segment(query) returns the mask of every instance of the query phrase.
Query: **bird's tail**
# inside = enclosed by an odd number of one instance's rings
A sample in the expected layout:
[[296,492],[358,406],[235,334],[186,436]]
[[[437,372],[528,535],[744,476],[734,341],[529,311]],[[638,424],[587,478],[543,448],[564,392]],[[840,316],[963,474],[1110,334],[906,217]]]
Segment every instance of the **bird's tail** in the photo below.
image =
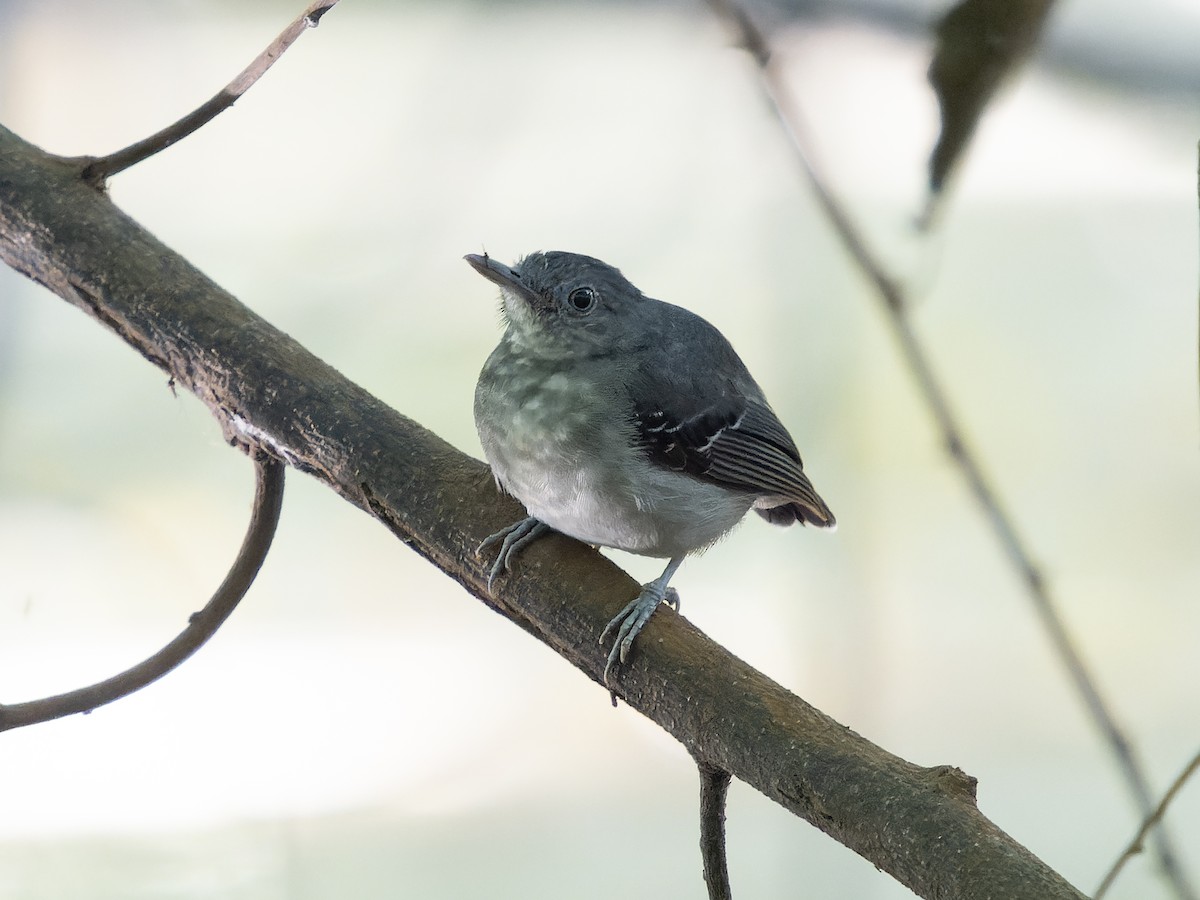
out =
[[763,505],[754,507],[757,513],[773,525],[788,526],[796,522],[817,527],[836,529],[836,519],[830,509],[815,491],[811,489],[798,498],[771,498],[765,502],[760,500]]

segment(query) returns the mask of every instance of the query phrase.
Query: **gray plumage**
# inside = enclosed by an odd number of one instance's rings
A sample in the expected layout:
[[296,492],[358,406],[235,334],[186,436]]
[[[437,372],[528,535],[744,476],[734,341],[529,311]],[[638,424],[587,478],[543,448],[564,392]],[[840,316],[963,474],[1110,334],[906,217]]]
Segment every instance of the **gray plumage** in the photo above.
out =
[[624,661],[635,636],[663,600],[678,599],[666,584],[684,557],[717,541],[753,509],[773,524],[803,523],[832,528],[835,518],[805,475],[797,447],[731,345],[710,323],[685,309],[645,296],[613,267],[592,257],[562,252],[532,253],[510,268],[482,255],[465,257],[478,272],[501,287],[506,331],[482,370],[476,389],[474,412],[481,442],[498,484],[525,505],[530,517],[488,539],[480,549],[502,543],[490,578],[509,568],[512,558],[548,527],[588,543],[671,559],[665,572],[609,624],[601,641],[616,631],[605,679],[618,659]]

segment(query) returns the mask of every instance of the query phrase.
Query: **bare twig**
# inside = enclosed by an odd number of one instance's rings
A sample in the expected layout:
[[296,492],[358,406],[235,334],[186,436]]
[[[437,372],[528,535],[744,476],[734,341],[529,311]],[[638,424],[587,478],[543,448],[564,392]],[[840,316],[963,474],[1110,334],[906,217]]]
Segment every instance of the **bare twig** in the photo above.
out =
[[[767,40],[734,0],[710,0],[710,4],[736,29],[739,41],[757,62],[764,91],[817,200],[846,249],[875,288],[907,364],[932,415],[950,455],[970,489],[1008,559],[1024,583],[1029,598],[1094,723],[1112,753],[1142,816],[1148,815],[1154,806],[1148,780],[1126,737],[1110,711],[1071,636],[1028,547],[986,476],[976,454],[970,450],[946,393],[908,317],[905,292],[871,250],[862,233],[830,189],[814,162],[800,124],[802,117],[788,81],[771,56]],[[1180,897],[1192,900],[1197,896],[1181,867],[1167,837],[1161,829],[1156,836],[1159,863]]]
[[1144,840],[1149,833],[1162,819],[1168,807],[1178,792],[1188,780],[1200,767],[1200,753],[1197,753],[1170,786],[1157,806],[1150,815],[1146,817],[1137,833],[1102,880],[1094,895],[1093,900],[1101,900],[1126,863],[1144,849]]
[[272,458],[261,453],[256,459],[257,484],[251,521],[239,552],[225,579],[204,608],[191,616],[185,629],[173,640],[152,656],[119,674],[92,685],[47,698],[0,706],[0,732],[95,709],[129,695],[163,676],[186,660],[215,633],[232,612],[253,582],[270,547],[280,515],[284,478],[284,465]]
[[335,6],[339,0],[314,0],[303,13],[299,16],[229,84],[205,103],[177,121],[156,133],[123,149],[89,162],[83,169],[83,178],[94,186],[101,187],[108,178],[144,160],[194,132],[232,105],[257,81],[308,28],[316,27],[323,15]]
[[700,805],[700,842],[703,864],[703,874],[710,900],[731,900],[731,891],[727,863],[725,831],[725,818],[726,800],[731,777],[730,773],[706,763],[697,761],[701,784]]

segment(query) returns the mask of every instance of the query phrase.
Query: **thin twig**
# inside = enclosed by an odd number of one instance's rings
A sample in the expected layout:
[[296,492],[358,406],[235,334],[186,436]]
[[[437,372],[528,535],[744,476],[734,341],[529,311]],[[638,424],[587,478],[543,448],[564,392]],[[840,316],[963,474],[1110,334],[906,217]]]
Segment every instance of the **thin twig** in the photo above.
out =
[[697,760],[701,784],[700,805],[700,842],[703,864],[703,876],[708,889],[709,900],[732,900],[726,853],[725,820],[726,799],[731,777],[729,772]]
[[194,132],[232,105],[257,81],[308,28],[316,27],[323,15],[336,5],[339,0],[314,0],[303,13],[299,16],[229,84],[205,103],[177,121],[156,133],[123,149],[91,161],[82,171],[83,179],[100,188],[109,177],[144,160]]
[[1200,753],[1197,753],[1171,785],[1156,808],[1143,822],[1137,833],[1101,882],[1094,895],[1093,900],[1101,900],[1126,863],[1144,849],[1144,840],[1149,833],[1162,819],[1169,805],[1186,782],[1200,767]]
[[[1027,545],[983,472],[981,463],[968,447],[947,396],[908,317],[906,293],[875,256],[860,231],[816,167],[801,129],[799,107],[787,79],[771,57],[766,39],[734,0],[709,0],[712,7],[736,28],[739,40],[759,66],[763,89],[817,200],[849,254],[876,289],[907,364],[934,419],[950,455],[963,476],[1009,560],[1025,584],[1027,594],[1090,715],[1114,757],[1143,817],[1153,809],[1153,798],[1146,775],[1134,755],[1131,745],[1102,697],[1063,620]],[[1181,899],[1195,900],[1196,893],[1189,883],[1163,830],[1155,836],[1160,865]]]
[[92,685],[42,699],[0,706],[0,732],[91,710],[124,697],[152,683],[185,661],[209,639],[231,614],[254,580],[273,540],[281,509],[285,466],[274,459],[264,455],[256,459],[256,491],[250,525],[238,554],[225,579],[204,608],[190,617],[188,624],[178,636],[152,656],[119,674]]

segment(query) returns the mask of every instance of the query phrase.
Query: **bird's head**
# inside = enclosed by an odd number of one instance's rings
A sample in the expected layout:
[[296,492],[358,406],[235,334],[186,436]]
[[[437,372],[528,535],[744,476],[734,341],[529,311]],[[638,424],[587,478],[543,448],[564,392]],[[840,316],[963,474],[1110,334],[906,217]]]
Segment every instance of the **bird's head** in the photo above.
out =
[[647,343],[647,328],[639,320],[649,315],[652,303],[614,267],[589,256],[560,251],[530,253],[510,268],[485,255],[470,254],[464,258],[474,269],[501,288],[503,314],[508,325],[509,337],[529,350],[557,356],[588,356],[635,349]]

